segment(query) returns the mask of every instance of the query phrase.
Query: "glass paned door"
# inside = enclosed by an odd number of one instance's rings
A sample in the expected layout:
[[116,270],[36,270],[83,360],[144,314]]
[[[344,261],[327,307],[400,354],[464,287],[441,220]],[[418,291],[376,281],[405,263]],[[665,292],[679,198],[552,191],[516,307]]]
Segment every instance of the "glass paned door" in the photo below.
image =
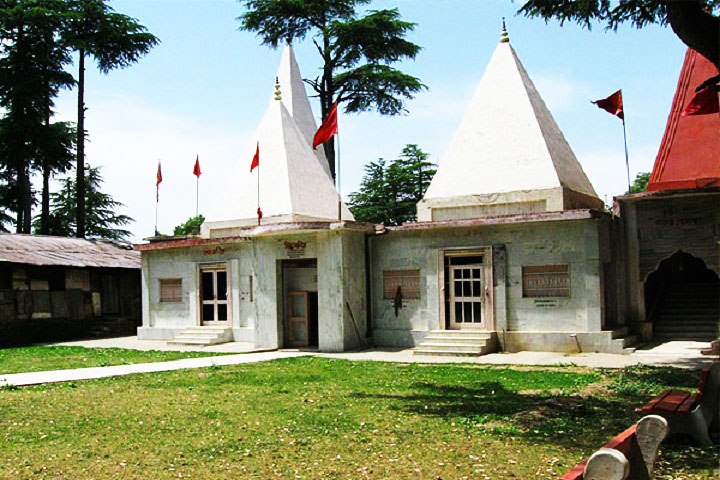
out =
[[201,272],[201,318],[203,325],[225,324],[229,321],[228,310],[228,296],[227,271],[223,269],[203,269]]
[[450,329],[473,328],[485,328],[485,321],[483,309],[485,291],[483,266],[479,264],[449,266],[450,277],[449,281],[450,293],[449,301],[450,305]]

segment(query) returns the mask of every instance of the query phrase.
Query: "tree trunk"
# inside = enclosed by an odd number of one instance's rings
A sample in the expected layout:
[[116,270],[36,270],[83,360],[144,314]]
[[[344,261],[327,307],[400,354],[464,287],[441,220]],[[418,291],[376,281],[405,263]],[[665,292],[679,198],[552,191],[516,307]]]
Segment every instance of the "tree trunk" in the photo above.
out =
[[[323,32],[323,37],[324,65],[323,74],[321,82],[321,91],[319,92],[321,107],[322,120],[324,121],[331,109],[333,102],[333,97],[335,93],[333,81],[333,71],[329,64],[331,53],[330,42],[327,33]],[[335,148],[335,137],[323,144],[323,146],[332,180],[337,184],[335,162],[336,155]]]
[[[41,210],[39,235],[49,235],[49,221],[50,199],[49,184],[51,172],[49,155],[47,149],[48,141],[46,137],[46,147],[42,153],[42,179]],[[44,123],[46,134],[49,138],[50,132],[50,120],[49,91],[50,91],[48,78],[45,78],[45,90],[48,96],[45,106],[45,116]]]
[[23,222],[23,233],[29,234],[31,233],[32,205],[33,201],[30,174],[29,168],[27,166],[29,162],[26,161],[24,179],[25,181],[23,195],[24,199],[23,203],[24,207]]
[[77,122],[77,151],[76,174],[76,190],[77,194],[76,203],[76,238],[84,238],[86,229],[85,206],[85,173],[84,142],[85,138],[84,119],[85,110],[84,103],[85,50],[79,49],[79,56],[78,91]]
[[673,31],[685,44],[705,57],[720,69],[720,19],[707,12],[699,1],[666,1],[667,19]]

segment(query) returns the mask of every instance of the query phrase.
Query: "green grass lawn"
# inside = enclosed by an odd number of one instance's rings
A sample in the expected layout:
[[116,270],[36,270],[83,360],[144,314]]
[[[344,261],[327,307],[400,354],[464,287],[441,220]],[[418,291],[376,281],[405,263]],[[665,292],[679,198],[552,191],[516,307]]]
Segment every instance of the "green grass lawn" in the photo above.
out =
[[90,348],[70,346],[33,346],[25,347],[0,349],[0,375],[4,374],[76,368],[93,367],[167,361],[188,358],[222,355],[225,353],[194,352],[188,351],[183,352],[163,351],[141,351],[116,348]]
[[[633,410],[664,386],[694,387],[698,373],[667,369],[629,369],[622,371],[590,371],[578,368],[503,368],[475,365],[411,365],[302,357],[265,363],[138,375],[76,383],[0,390],[0,479],[102,479],[111,478],[140,479],[203,478],[234,479],[507,479],[556,478],[639,418]],[[717,464],[715,448],[697,448],[681,442],[666,442],[661,449],[658,479],[716,479],[712,469]]]

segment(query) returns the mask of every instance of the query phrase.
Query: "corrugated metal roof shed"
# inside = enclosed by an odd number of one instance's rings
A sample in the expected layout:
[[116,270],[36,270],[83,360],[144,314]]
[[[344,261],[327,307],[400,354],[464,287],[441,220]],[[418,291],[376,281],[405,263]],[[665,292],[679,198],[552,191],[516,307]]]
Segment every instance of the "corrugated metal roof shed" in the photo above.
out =
[[38,236],[22,234],[0,234],[0,262],[7,262],[45,266],[95,267],[118,268],[141,268],[140,252],[133,250],[131,246],[108,241],[46,236]]

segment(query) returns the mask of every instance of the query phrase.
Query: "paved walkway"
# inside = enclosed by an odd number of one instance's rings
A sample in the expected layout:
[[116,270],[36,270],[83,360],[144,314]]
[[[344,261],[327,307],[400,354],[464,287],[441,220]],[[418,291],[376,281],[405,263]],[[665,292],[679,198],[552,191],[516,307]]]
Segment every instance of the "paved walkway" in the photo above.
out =
[[147,373],[200,368],[215,366],[232,365],[261,362],[285,358],[309,355],[305,352],[281,351],[273,351],[234,355],[227,355],[212,357],[192,358],[163,362],[143,363],[137,364],[60,370],[0,375],[0,386],[8,385],[23,386],[50,383],[96,379],[127,375],[139,373]]
[[135,336],[111,339],[93,340],[59,343],[53,345],[80,346],[91,348],[125,348],[145,350],[196,350],[222,352],[250,352],[236,355],[183,359],[174,361],[50,371],[0,375],[0,386],[7,385],[21,386],[57,382],[85,380],[135,374],[209,367],[216,365],[231,365],[269,361],[277,359],[304,356],[313,356],[351,360],[380,361],[406,363],[465,363],[507,365],[535,365],[539,366],[572,365],[595,368],[621,368],[638,364],[692,368],[698,369],[719,358],[700,354],[700,350],[710,345],[703,342],[668,342],[655,347],[636,351],[630,355],[623,355],[596,353],[568,354],[545,352],[498,353],[474,357],[417,356],[409,349],[395,349],[379,348],[356,352],[326,353],[293,350],[259,351],[250,343],[235,342],[207,347],[183,347],[156,341],[139,341]]

